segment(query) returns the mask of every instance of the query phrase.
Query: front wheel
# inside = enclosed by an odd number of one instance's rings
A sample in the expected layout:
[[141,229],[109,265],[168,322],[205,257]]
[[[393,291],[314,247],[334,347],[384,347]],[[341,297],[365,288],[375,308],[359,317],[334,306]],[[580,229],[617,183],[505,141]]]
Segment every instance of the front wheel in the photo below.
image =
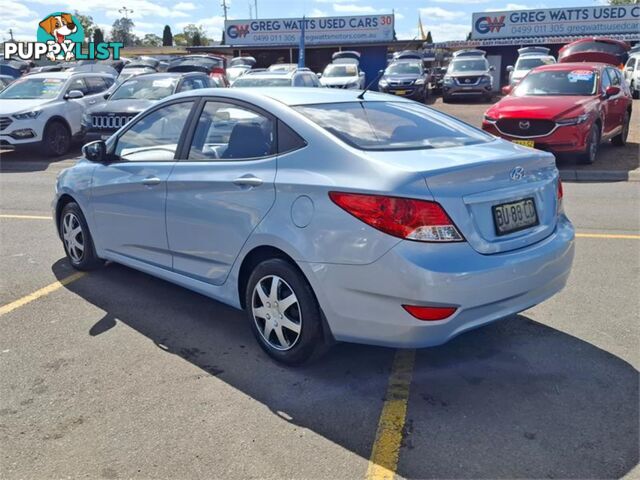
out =
[[91,270],[100,267],[104,262],[97,257],[91,235],[87,224],[83,214],[78,204],[73,201],[64,206],[60,216],[59,227],[60,235],[62,239],[65,252],[69,261],[73,267],[79,270]]
[[61,156],[67,153],[71,147],[72,141],[71,134],[66,125],[59,121],[53,121],[47,125],[44,131],[42,142],[40,148],[42,154],[49,156]]
[[258,264],[249,278],[246,290],[245,303],[247,312],[252,330],[259,344],[268,355],[280,362],[291,365],[299,365],[310,359],[317,352],[321,351],[324,344],[322,332],[322,319],[320,309],[312,289],[300,271],[284,259],[274,258]]
[[622,128],[621,133],[611,139],[614,146],[625,146],[627,141],[629,130],[630,116],[629,112],[626,112],[623,119]]
[[580,155],[579,159],[580,163],[585,164],[593,164],[596,158],[600,143],[600,129],[598,125],[594,124],[591,129],[587,143],[586,151]]

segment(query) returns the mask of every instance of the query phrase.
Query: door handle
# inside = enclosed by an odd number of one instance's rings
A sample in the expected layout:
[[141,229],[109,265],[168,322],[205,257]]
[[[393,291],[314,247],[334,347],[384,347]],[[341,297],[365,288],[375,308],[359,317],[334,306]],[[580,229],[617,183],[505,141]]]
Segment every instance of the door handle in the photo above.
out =
[[95,104],[97,101],[98,100],[90,100],[88,103],[91,105]]
[[247,175],[247,176],[240,177],[233,180],[233,184],[240,186],[259,186],[263,184],[263,180],[257,177],[251,175]]
[[142,181],[143,184],[149,186],[153,186],[157,185],[161,183],[161,180],[157,177],[148,177],[143,180]]

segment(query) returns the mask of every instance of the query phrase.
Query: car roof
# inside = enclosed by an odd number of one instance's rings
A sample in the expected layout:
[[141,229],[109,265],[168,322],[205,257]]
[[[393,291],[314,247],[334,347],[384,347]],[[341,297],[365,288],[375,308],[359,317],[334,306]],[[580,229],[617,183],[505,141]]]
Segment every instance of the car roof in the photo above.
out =
[[412,103],[412,101],[398,97],[371,91],[367,91],[363,100],[356,98],[362,91],[347,89],[315,88],[308,87],[251,87],[253,88],[211,89],[199,89],[181,93],[171,98],[182,97],[199,97],[208,95],[232,98],[252,102],[257,99],[267,97],[288,106],[368,101],[387,101]]
[[146,73],[129,77],[126,81],[130,79],[143,78],[159,79],[166,78],[178,78],[195,75],[206,76],[205,72],[155,72],[151,73]]
[[557,71],[572,70],[576,69],[585,70],[590,70],[595,71],[606,67],[610,67],[612,66],[604,63],[569,62],[567,63],[557,63],[540,66],[535,68],[536,71],[551,71],[549,70]]

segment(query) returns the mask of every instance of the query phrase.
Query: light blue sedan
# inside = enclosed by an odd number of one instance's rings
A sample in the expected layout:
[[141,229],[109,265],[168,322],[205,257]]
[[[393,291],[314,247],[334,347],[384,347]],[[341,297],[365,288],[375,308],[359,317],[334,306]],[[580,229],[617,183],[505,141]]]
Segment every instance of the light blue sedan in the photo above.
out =
[[258,343],[273,358],[293,365],[304,361],[334,340],[398,347],[423,347],[441,344],[462,332],[525,310],[559,292],[568,280],[574,254],[574,230],[562,207],[562,188],[553,155],[509,143],[415,102],[372,92],[359,99],[357,91],[293,88],[265,89],[209,89],[174,95],[145,111],[107,140],[85,145],[84,158],[58,176],[53,213],[70,263],[79,270],[96,268],[106,259],[135,268],[246,311]]

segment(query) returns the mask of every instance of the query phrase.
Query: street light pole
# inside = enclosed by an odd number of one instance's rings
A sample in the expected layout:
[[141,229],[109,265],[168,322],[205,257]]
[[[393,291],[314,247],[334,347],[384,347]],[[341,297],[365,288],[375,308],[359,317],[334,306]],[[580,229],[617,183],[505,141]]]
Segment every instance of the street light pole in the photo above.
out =
[[222,0],[222,1],[221,5],[223,9],[224,17],[225,21],[227,21],[227,12],[229,8],[227,5],[226,0]]

